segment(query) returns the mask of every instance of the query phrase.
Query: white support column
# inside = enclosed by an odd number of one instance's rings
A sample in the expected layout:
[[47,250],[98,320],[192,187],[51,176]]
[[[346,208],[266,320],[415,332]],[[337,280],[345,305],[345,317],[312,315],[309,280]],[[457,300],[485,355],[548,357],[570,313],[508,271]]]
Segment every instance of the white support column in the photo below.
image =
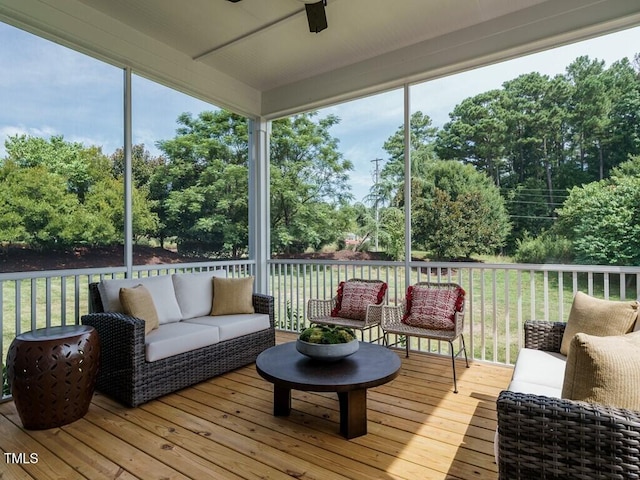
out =
[[261,293],[269,293],[269,267],[267,263],[270,256],[270,205],[269,158],[271,126],[271,122],[261,118],[249,119],[249,257],[256,261],[255,284],[255,291]]
[[404,163],[405,167],[404,184],[404,202],[405,224],[405,285],[408,287],[411,283],[411,271],[410,267],[412,242],[411,233],[411,146],[410,138],[411,132],[410,120],[411,118],[410,103],[410,86],[407,84],[404,85]]
[[133,234],[132,184],[132,96],[131,87],[132,89],[131,70],[130,66],[124,69],[124,198],[124,263],[126,267],[126,277],[131,279],[133,270]]

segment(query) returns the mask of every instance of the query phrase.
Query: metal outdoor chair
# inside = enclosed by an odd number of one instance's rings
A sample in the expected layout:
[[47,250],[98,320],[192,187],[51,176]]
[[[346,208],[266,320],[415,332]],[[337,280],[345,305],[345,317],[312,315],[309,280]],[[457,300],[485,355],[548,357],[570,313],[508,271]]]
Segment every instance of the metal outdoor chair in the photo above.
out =
[[[364,331],[380,325],[382,313],[382,307],[386,300],[387,285],[384,281],[353,278],[345,282],[341,282],[336,295],[330,299],[309,299],[307,306],[307,318],[310,323],[348,327],[361,332],[362,339],[364,340]],[[375,294],[375,300],[366,302],[352,296],[355,293]]]
[[[386,305],[382,309],[381,327],[384,333],[384,342],[386,346],[394,346],[400,344],[402,340],[398,339],[393,345],[389,345],[389,334],[395,334],[403,337],[406,351],[406,357],[409,357],[410,343],[410,337],[416,337],[448,342],[450,348],[453,373],[454,393],[458,393],[455,360],[463,351],[467,369],[469,366],[463,333],[465,301],[464,296],[464,291],[457,283],[442,283],[418,282],[407,290],[407,297],[400,305],[392,306]],[[456,353],[453,342],[460,337],[461,347]],[[416,319],[412,323],[411,312],[412,308]]]

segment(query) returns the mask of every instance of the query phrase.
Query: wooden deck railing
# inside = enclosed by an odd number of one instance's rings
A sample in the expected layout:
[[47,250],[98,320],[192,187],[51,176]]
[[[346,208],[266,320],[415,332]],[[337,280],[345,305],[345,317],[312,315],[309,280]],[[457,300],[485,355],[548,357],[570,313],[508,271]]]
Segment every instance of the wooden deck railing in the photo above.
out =
[[[522,344],[522,326],[526,319],[566,320],[574,294],[578,290],[603,298],[618,299],[640,299],[640,267],[565,265],[546,265],[410,262],[408,275],[404,262],[388,262],[289,260],[270,260],[269,265],[268,291],[275,297],[276,325],[280,330],[298,332],[306,326],[306,303],[311,298],[332,298],[340,281],[353,277],[382,279],[389,284],[388,302],[398,304],[404,299],[408,277],[410,284],[419,281],[451,281],[459,283],[467,292],[465,335],[470,356],[476,359],[512,365]],[[21,332],[42,327],[78,323],[82,314],[88,311],[88,283],[105,278],[124,277],[125,268],[109,268],[13,273],[0,273],[0,350],[4,361],[11,340]],[[133,267],[134,276],[162,275],[177,272],[194,272],[223,267],[230,276],[255,275],[255,263],[249,260],[185,264],[142,265]],[[412,340],[411,349],[448,354],[448,345],[426,340]],[[380,332],[373,332],[372,338],[378,337]]]

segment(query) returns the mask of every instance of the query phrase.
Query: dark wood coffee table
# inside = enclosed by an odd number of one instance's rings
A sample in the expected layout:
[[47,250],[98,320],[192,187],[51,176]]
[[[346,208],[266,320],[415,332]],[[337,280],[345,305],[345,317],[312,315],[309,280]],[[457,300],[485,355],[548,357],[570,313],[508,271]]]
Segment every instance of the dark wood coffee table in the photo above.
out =
[[297,351],[294,342],[273,346],[259,354],[256,361],[257,372],[265,379],[274,384],[274,416],[288,416],[291,409],[291,390],[323,392],[337,392],[339,400],[340,414],[340,434],[349,439],[367,434],[366,390],[370,388],[387,383],[397,376],[401,366],[401,362],[397,354],[380,345],[361,342],[358,351],[352,355],[339,361],[330,363],[322,362],[308,358]]

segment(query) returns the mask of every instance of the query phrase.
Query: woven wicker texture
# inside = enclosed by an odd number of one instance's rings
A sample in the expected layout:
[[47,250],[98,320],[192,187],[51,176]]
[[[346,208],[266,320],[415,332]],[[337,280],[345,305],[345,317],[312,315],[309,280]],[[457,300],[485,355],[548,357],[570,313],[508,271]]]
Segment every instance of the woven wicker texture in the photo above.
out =
[[[338,317],[332,316],[331,313],[337,306],[338,297],[337,295],[330,299],[326,300],[320,299],[309,299],[307,305],[307,317],[310,323],[343,326],[361,330],[380,324],[382,311],[382,305],[376,305],[372,304],[367,306],[367,312],[364,320]],[[356,281],[365,283],[380,284],[379,280],[352,279],[348,281]]]
[[[389,334],[401,335],[405,336],[405,342],[406,356],[409,357],[410,343],[410,337],[416,337],[448,342],[451,355],[454,386],[454,393],[457,393],[457,384],[455,364],[455,359],[460,353],[464,353],[466,367],[469,367],[463,333],[464,323],[465,304],[463,300],[459,306],[459,311],[452,310],[452,315],[454,315],[454,321],[450,329],[431,329],[413,325],[409,325],[403,322],[403,318],[406,310],[406,300],[399,305],[395,306],[384,305],[382,309],[381,327],[384,333],[385,344],[389,346]],[[457,283],[441,283],[419,282],[414,285],[438,289],[457,290],[461,288]],[[453,341],[459,338],[460,338],[462,347],[456,352],[454,348]]]
[[96,283],[91,283],[90,288],[92,313],[82,317],[82,323],[93,326],[98,331],[102,347],[101,368],[97,382],[97,389],[106,394],[129,406],[136,406],[158,397],[254,362],[259,353],[275,344],[274,309],[274,301],[272,296],[253,294],[253,305],[257,313],[269,314],[271,328],[153,362],[147,362],[145,358],[144,329],[144,321],[121,313],[111,312],[102,312],[102,305]]
[[[462,333],[464,326],[464,313],[465,307],[463,303],[459,312],[455,312],[455,319],[452,328],[448,330],[438,329],[429,329],[405,324],[402,320],[406,309],[406,304],[404,300],[401,305],[393,306],[385,306],[383,310],[382,327],[385,332],[447,341],[455,340]],[[460,288],[456,283],[439,283],[419,282],[415,285],[426,286],[436,289],[445,289],[454,290]]]
[[[502,391],[497,401],[499,440],[499,478],[503,480],[526,479],[615,479],[640,480],[640,412],[607,407],[601,405],[515,392]],[[565,324],[529,320],[525,325],[525,346],[558,352]]]

